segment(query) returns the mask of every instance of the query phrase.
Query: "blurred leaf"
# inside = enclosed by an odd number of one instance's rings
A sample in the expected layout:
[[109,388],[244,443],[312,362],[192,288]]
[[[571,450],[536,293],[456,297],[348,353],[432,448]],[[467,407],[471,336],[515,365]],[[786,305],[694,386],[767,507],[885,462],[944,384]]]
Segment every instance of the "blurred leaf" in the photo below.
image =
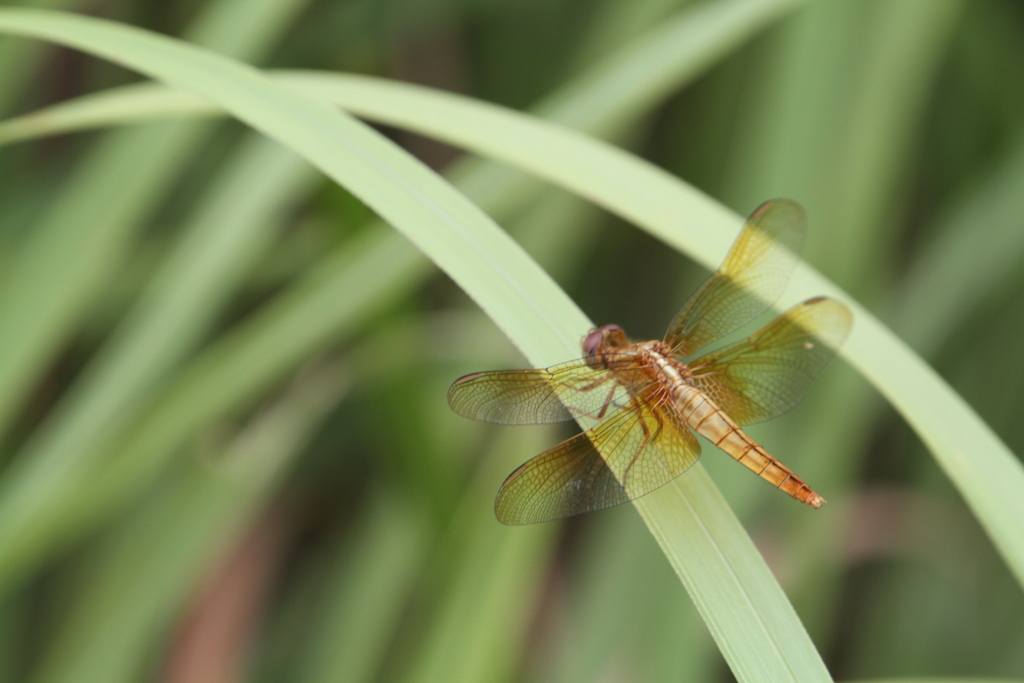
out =
[[136,680],[141,664],[153,651],[154,640],[168,629],[187,597],[224,550],[267,502],[285,471],[348,386],[348,376],[337,367],[320,367],[313,376],[300,377],[293,388],[271,408],[260,414],[221,452],[195,458],[110,539],[101,553],[99,565],[81,588],[79,600],[35,679],[41,681],[101,681],[105,683]]
[[[17,252],[0,285],[0,317],[6,322],[0,329],[0,345],[7,351],[0,356],[0,434],[6,430],[27,390],[87,310],[100,290],[113,276],[134,233],[155,208],[187,160],[199,149],[212,129],[209,124],[172,123],[117,132],[100,143],[82,163]],[[187,36],[214,49],[223,49],[241,58],[252,58],[268,50],[270,42],[288,27],[285,20],[307,0],[225,0],[210,4]],[[18,474],[6,471],[0,491]]]
[[[623,128],[684,84],[693,80],[757,32],[807,0],[727,0],[723,2],[705,2],[686,9],[591,68],[533,109],[537,115],[604,137]],[[173,92],[158,84],[137,84],[84,96],[0,123],[0,144],[89,128],[186,115],[207,115],[223,113],[206,100],[189,92]],[[310,95],[331,101],[364,116],[395,117],[406,126],[408,118],[385,104],[379,92],[367,110],[360,109],[360,77],[341,74],[309,72],[277,72],[284,83]],[[369,78],[370,87],[385,87],[387,82]],[[400,84],[393,94],[400,98],[409,84]],[[445,140],[447,126],[431,132]],[[464,119],[472,125],[481,113],[477,111]]]
[[969,311],[1004,278],[1013,274],[1024,256],[1024,157],[1024,138],[1006,152],[1006,157],[994,171],[965,196],[960,198],[941,215],[934,240],[917,256],[905,277],[902,290],[894,303],[900,310],[894,325],[907,336],[909,341],[925,355],[935,350]]
[[[578,566],[569,567],[575,581],[566,589],[564,622],[549,628],[558,638],[544,647],[551,650],[554,663],[538,680],[562,683],[582,683],[607,677],[612,672],[646,681],[711,680],[720,660],[713,656],[713,645],[702,628],[693,607],[682,602],[683,595],[670,589],[671,583],[677,580],[661,557],[660,551],[642,531],[638,520],[623,509],[600,514],[600,519],[585,528],[579,544]],[[643,613],[644,619],[633,618]]]
[[304,683],[316,683],[342,680],[354,683],[374,680],[378,669],[387,657],[387,649],[421,563],[426,536],[422,521],[394,495],[372,494],[368,510],[360,516],[360,527],[340,549],[337,566],[342,570],[332,577],[329,594],[323,596],[324,609],[311,642],[306,644],[300,672],[292,679]]
[[545,559],[561,525],[539,525],[525,529],[502,528],[492,516],[481,512],[490,508],[494,493],[493,485],[522,454],[542,450],[550,429],[506,434],[498,440],[469,486],[446,532],[448,543],[442,543],[439,549],[446,557],[456,545],[462,550],[449,568],[451,582],[440,608],[424,625],[421,642],[401,679],[416,683],[466,682],[515,679],[520,663],[513,657],[525,644],[532,616],[544,591]]
[[45,541],[46,536],[28,520],[57,515],[68,497],[108,454],[110,439],[138,418],[153,391],[201,340],[241,281],[272,240],[290,201],[314,180],[305,161],[264,138],[253,137],[228,168],[222,180],[215,185],[134,307],[44,423],[39,427],[19,453],[20,470],[14,468],[5,479],[10,492],[0,503],[0,509],[6,509],[0,529],[8,529],[0,546]]
[[[0,112],[6,114],[11,102],[18,96],[38,65],[40,56],[45,53],[45,46],[29,41],[5,41],[0,49]],[[19,3],[8,3],[28,7],[55,9],[71,9],[80,4],[79,0],[25,0]]]

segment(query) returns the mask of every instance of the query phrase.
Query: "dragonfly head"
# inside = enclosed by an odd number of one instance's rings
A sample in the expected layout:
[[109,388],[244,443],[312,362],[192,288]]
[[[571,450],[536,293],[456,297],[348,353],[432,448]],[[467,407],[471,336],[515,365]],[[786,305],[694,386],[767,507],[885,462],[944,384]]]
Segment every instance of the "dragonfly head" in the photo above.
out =
[[592,330],[583,338],[582,345],[583,350],[586,355],[595,355],[599,349],[618,348],[624,347],[628,345],[628,341],[624,332],[620,326],[613,324],[609,324]]

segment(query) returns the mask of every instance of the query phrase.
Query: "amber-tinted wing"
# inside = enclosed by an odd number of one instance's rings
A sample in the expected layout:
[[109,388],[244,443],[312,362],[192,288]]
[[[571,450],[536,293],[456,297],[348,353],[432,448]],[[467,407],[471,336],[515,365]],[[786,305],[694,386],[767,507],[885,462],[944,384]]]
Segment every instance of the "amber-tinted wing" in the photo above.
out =
[[606,356],[599,365],[587,357],[545,369],[511,370],[474,373],[456,380],[448,391],[448,401],[453,410],[460,415],[481,421],[505,424],[543,424],[569,420],[581,416],[603,417],[609,409],[626,405],[632,396],[644,392],[654,380],[636,368],[636,355],[624,354],[620,356]]
[[804,396],[815,378],[835,355],[837,349],[847,337],[852,324],[852,315],[846,306],[836,300],[820,297],[799,304],[777,318],[749,338],[711,353],[689,364],[695,373],[690,380],[740,426],[768,420],[788,411]]
[[500,489],[495,504],[496,517],[504,524],[527,524],[552,520],[618,505],[653,491],[688,469],[699,457],[700,447],[693,433],[666,407],[651,407],[637,398],[593,429],[578,435],[533,458],[512,473]]
[[799,205],[789,200],[775,200],[764,203],[751,215],[718,271],[712,274],[690,298],[671,322],[664,340],[677,356],[687,356],[749,322],[765,311],[781,294],[796,264],[803,242],[806,225],[806,215]]

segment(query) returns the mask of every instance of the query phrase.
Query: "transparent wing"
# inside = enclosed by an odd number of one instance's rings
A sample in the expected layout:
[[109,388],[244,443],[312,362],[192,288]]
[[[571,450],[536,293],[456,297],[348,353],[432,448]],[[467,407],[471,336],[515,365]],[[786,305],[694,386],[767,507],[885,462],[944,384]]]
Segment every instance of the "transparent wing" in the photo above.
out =
[[689,364],[695,374],[689,379],[740,426],[771,419],[789,410],[804,396],[815,378],[834,356],[851,329],[852,315],[845,305],[833,299],[820,297],[799,304],[774,320],[749,338],[704,356]]
[[457,414],[477,420],[505,424],[544,424],[570,420],[582,415],[602,418],[609,409],[626,405],[631,397],[647,390],[654,381],[639,369],[635,355],[625,354],[621,356],[607,356],[600,364],[589,358],[579,359],[545,369],[509,370],[474,373],[456,380],[448,391],[448,403]]
[[712,274],[690,298],[671,322],[664,340],[677,356],[687,356],[752,320],[765,311],[781,294],[798,259],[806,227],[806,215],[799,205],[789,200],[774,200],[763,204],[751,215],[719,270]]
[[504,524],[527,524],[552,520],[618,505],[653,491],[688,469],[699,457],[700,447],[692,431],[664,407],[651,408],[644,402],[635,399],[629,406],[620,409],[595,428],[569,439],[528,461],[509,476],[499,491],[495,504],[496,517]]

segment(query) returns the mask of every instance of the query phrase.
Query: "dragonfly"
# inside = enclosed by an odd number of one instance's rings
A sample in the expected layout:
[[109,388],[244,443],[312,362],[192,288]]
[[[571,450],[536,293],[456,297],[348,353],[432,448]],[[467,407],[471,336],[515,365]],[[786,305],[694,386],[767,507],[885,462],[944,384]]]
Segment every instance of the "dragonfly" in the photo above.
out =
[[472,373],[453,382],[447,400],[457,414],[477,420],[508,425],[545,424],[590,417],[597,425],[530,459],[510,474],[498,492],[494,509],[499,522],[515,525],[543,522],[622,504],[654,491],[689,469],[701,454],[697,433],[777,488],[815,509],[826,501],[793,472],[745,433],[741,427],[771,419],[791,409],[806,393],[817,375],[831,360],[851,329],[853,316],[843,303],[828,297],[811,298],[781,314],[747,339],[705,351],[708,347],[766,312],[782,293],[797,262],[807,225],[805,211],[794,201],[782,199],[765,202],[750,216],[719,269],[708,277],[677,313],[662,340],[631,343],[621,327],[612,323],[592,330],[582,340],[582,358],[543,369],[503,370]]

